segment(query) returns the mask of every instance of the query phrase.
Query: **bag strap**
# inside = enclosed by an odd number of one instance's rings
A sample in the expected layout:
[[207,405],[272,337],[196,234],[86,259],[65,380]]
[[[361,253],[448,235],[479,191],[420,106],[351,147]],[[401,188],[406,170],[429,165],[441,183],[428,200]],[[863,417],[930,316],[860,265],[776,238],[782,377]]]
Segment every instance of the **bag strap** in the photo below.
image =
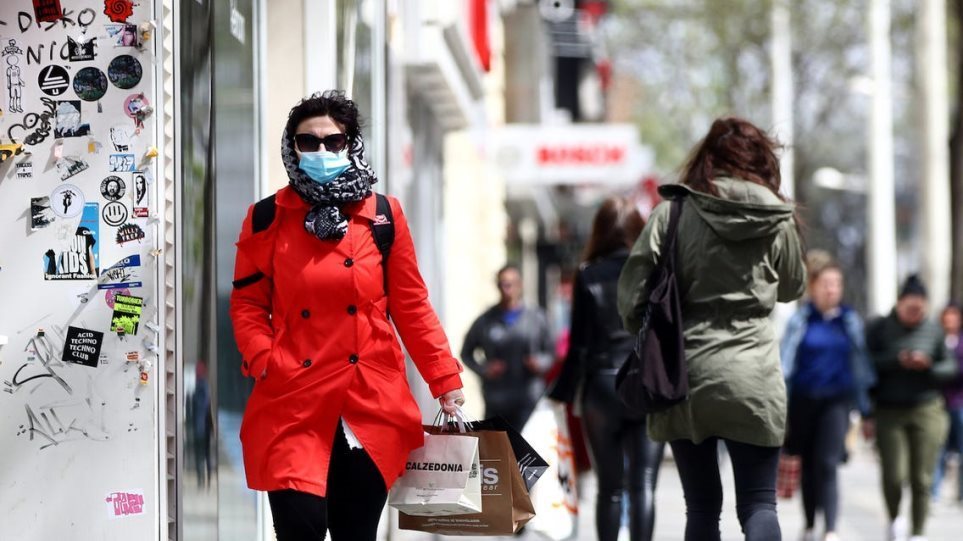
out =
[[257,233],[266,230],[271,224],[275,218],[276,208],[275,202],[276,198],[276,193],[259,201],[254,205],[254,209],[252,215],[252,229],[253,233]]
[[676,249],[678,233],[678,228],[683,204],[684,196],[678,196],[671,201],[669,221],[666,234],[662,259],[664,268],[673,271],[675,270],[676,256]]
[[395,235],[393,214],[389,200],[385,195],[376,192],[376,217],[371,223],[371,229],[374,240],[382,257],[383,285],[386,297],[388,293],[388,260]]

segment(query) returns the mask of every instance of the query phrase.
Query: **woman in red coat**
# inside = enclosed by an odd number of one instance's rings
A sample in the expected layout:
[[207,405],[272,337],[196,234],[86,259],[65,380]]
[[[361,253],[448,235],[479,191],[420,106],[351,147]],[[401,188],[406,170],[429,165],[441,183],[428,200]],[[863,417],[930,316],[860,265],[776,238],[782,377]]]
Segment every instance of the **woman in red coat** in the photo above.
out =
[[[333,539],[374,540],[388,488],[402,472],[409,451],[423,445],[422,416],[407,384],[404,360],[392,322],[433,395],[447,412],[464,402],[459,362],[453,357],[418,270],[411,234],[398,200],[389,197],[390,212],[379,212],[371,186],[377,180],[365,159],[356,106],[342,92],[330,91],[304,99],[291,110],[282,139],[282,156],[290,181],[275,197],[272,216],[265,228],[262,205],[249,209],[237,246],[231,317],[243,362],[242,373],[257,380],[245,411],[240,434],[249,488],[268,492],[278,540],[320,540],[329,529]],[[384,260],[375,239],[374,228],[390,226],[393,220],[394,239]]]

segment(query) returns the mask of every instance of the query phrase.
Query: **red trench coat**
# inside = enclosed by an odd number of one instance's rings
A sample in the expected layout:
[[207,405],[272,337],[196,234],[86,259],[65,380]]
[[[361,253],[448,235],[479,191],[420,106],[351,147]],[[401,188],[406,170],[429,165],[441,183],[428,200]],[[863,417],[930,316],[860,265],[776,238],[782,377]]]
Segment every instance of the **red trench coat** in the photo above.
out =
[[453,357],[447,339],[429,300],[418,266],[408,224],[397,200],[389,197],[395,223],[395,238],[388,262],[388,296],[384,291],[380,254],[370,231],[376,211],[376,197],[344,207],[349,219],[349,231],[341,241],[322,241],[307,233],[302,223],[309,206],[288,186],[277,193],[275,219],[267,230],[252,235],[252,207],[245,219],[237,246],[235,281],[264,274],[258,281],[237,284],[232,292],[230,313],[243,362],[242,372],[257,379],[245,410],[240,433],[248,486],[259,491],[290,489],[325,496],[331,447],[339,418],[346,421],[380,471],[388,488],[402,472],[409,451],[423,445],[422,417],[407,383],[404,358],[387,313],[400,333],[409,354],[435,397],[462,387],[460,362]]

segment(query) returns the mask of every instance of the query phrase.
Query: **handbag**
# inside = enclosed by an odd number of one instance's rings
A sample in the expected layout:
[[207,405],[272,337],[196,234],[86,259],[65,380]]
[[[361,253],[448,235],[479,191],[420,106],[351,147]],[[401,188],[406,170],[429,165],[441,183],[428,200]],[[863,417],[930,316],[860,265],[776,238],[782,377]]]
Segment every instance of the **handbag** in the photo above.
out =
[[[508,435],[503,431],[480,429],[461,434],[453,433],[454,437],[477,438],[481,468],[482,510],[477,513],[441,516],[417,516],[399,512],[399,529],[410,530],[448,535],[469,535],[473,536],[510,535],[517,532],[521,527],[535,516],[534,509],[516,460]],[[438,427],[425,427],[432,432],[440,431]]]
[[482,508],[482,497],[478,438],[442,433],[425,433],[425,445],[410,452],[406,464],[405,473],[396,480],[389,493],[388,502],[390,506],[410,515],[429,516],[441,516],[480,512]]
[[666,237],[662,241],[661,255],[647,280],[648,293],[641,324],[633,350],[618,371],[615,382],[617,393],[631,415],[644,415],[662,411],[687,399],[689,389],[682,323],[681,302],[676,273],[676,251],[678,224],[682,209],[683,197],[677,197],[671,201],[670,215]]
[[549,469],[549,464],[534,448],[520,432],[513,427],[502,417],[498,416],[483,420],[470,423],[472,430],[489,430],[504,431],[508,437],[527,490],[531,491],[533,487],[545,471]]

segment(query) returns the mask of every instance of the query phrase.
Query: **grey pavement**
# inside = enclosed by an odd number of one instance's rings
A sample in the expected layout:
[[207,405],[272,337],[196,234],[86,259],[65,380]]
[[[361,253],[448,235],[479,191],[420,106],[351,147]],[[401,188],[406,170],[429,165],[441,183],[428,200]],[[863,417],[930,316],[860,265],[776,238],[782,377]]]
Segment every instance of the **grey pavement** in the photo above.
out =
[[[885,541],[886,522],[883,499],[880,491],[878,463],[874,450],[861,441],[849,462],[840,468],[841,504],[838,531],[841,541]],[[677,472],[671,458],[667,458],[663,465],[657,490],[657,518],[654,539],[658,541],[682,541],[684,537],[685,513],[682,491]],[[943,491],[944,501],[931,507],[931,517],[928,522],[927,537],[929,541],[963,541],[963,507],[945,501],[957,493],[955,484],[947,481]],[[594,528],[594,503],[595,485],[593,475],[589,473],[583,477],[580,488],[579,527],[575,539],[588,541],[596,539]],[[779,500],[779,512],[784,541],[795,541],[799,539],[804,522],[799,492],[793,498]],[[731,469],[724,458],[725,501],[721,528],[723,541],[734,541],[743,539],[735,513]],[[545,539],[540,535],[527,532],[517,537],[461,537],[435,536],[414,532],[400,532],[391,534],[390,541],[422,541],[448,539],[479,541],[493,539],[535,541]],[[908,510],[909,494],[905,494],[902,508]],[[623,531],[620,541],[628,541],[627,532]],[[822,530],[817,520],[817,533]]]

